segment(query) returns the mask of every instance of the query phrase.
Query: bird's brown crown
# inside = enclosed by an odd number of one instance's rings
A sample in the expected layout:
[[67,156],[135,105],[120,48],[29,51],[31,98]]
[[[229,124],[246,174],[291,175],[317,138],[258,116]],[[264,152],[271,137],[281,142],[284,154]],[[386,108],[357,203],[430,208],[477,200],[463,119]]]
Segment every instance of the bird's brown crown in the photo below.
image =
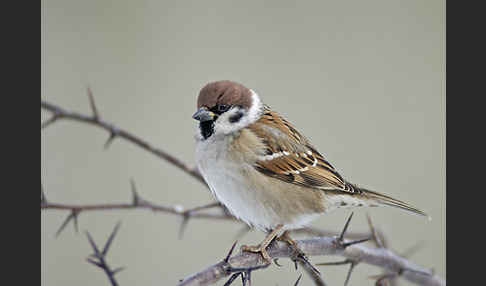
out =
[[249,109],[252,103],[252,94],[250,90],[241,84],[227,80],[223,80],[209,83],[201,89],[198,97],[197,104],[197,108],[206,107],[210,109],[218,104],[231,105],[238,105],[243,107]]

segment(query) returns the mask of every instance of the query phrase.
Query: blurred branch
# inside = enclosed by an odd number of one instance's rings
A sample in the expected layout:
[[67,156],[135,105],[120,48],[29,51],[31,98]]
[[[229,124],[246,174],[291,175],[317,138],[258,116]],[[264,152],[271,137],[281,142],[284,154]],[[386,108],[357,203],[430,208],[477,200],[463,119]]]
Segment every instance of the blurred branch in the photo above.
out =
[[[376,228],[372,222],[370,215],[367,213],[366,215],[369,228],[373,238],[376,247],[381,248],[388,248],[388,245],[383,234],[378,230]],[[378,285],[389,286],[394,286],[398,283],[396,283],[398,275],[395,273],[389,273],[385,270],[383,274],[378,276],[376,283],[374,283]],[[405,259],[405,256],[401,256],[404,257]]]
[[[311,256],[334,255],[341,256],[351,261],[359,261],[366,264],[377,266],[418,285],[445,285],[445,281],[428,270],[417,265],[397,255],[389,250],[381,248],[371,248],[360,245],[352,245],[347,247],[343,247],[339,237],[320,237],[303,240],[296,240],[298,246],[306,255]],[[235,268],[241,268],[258,267],[266,264],[258,253],[243,252],[209,267],[204,270],[188,277],[180,282],[179,286],[200,285],[210,285],[225,277],[234,274],[227,271],[228,267]],[[273,258],[290,258],[292,254],[292,249],[287,244],[281,243],[274,243],[268,250],[269,255]],[[344,244],[350,242],[344,239]]]
[[[340,234],[340,232],[336,231],[322,229],[310,226],[299,229],[296,229],[291,231],[291,233],[296,234],[303,234],[317,236],[321,237],[324,236],[335,236]],[[345,237],[345,238],[350,239],[357,239],[362,238],[365,236],[369,236],[370,234],[371,233],[361,232],[346,232]],[[385,241],[385,237],[381,230],[376,231],[380,234],[380,238]],[[375,237],[374,239],[373,235],[371,241],[375,242]]]
[[87,115],[67,110],[43,100],[41,100],[41,108],[52,113],[52,116],[41,125],[41,129],[43,129],[55,122],[62,119],[75,121],[90,124],[103,129],[109,133],[109,137],[105,144],[105,149],[109,146],[115,138],[122,138],[136,145],[160,158],[165,160],[172,164],[199,181],[205,185],[207,185],[196,167],[190,167],[174,156],[160,149],[154,147],[144,140],[131,133],[101,119],[92,94],[91,89],[88,89],[88,96],[93,115]]
[[[377,284],[382,285],[387,282],[392,281],[397,277],[401,277],[413,283],[420,285],[445,285],[445,281],[426,269],[417,265],[387,249],[383,247],[381,241],[374,238],[377,232],[368,215],[368,220],[371,232],[370,238],[352,240],[344,239],[348,227],[353,214],[351,214],[347,220],[345,226],[338,236],[327,236],[303,240],[296,240],[297,248],[308,256],[336,255],[344,257],[345,261],[315,264],[318,265],[345,265],[349,263],[350,267],[344,284],[347,285],[353,270],[357,264],[362,263],[377,266],[386,271],[387,273],[371,277],[377,280]],[[265,262],[259,254],[247,252],[243,252],[231,258],[230,257],[235,245],[233,245],[232,249],[223,261],[207,268],[181,281],[179,286],[200,285],[210,285],[216,283],[218,280],[233,273],[225,270],[227,269],[242,269],[251,268],[255,269],[260,266],[265,265]],[[276,243],[270,244],[268,252],[275,262],[279,258],[286,257],[295,261],[295,249],[287,244]],[[318,271],[309,271],[314,268],[306,258],[307,267],[303,267],[310,275],[316,285],[325,285]],[[373,239],[373,237],[378,248],[372,248],[364,246],[360,243]],[[230,281],[234,280],[236,276],[232,274]]]

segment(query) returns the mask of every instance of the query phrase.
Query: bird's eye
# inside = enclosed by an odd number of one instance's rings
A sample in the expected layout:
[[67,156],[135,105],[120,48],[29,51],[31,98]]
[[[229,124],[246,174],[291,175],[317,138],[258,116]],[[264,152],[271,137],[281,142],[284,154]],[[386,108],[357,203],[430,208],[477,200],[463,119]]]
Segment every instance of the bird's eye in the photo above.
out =
[[217,107],[218,112],[222,113],[228,111],[231,106],[229,105],[221,104],[220,103]]

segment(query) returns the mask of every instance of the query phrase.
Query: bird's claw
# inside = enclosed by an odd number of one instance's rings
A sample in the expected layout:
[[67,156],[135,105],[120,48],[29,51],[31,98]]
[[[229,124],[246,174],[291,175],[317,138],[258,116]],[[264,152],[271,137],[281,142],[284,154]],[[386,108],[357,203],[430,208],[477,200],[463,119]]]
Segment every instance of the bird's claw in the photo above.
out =
[[255,246],[250,246],[244,245],[241,247],[241,251],[248,252],[256,253],[260,253],[266,263],[266,264],[270,264],[272,261],[272,259],[268,253],[266,249],[267,246],[263,246],[259,245]]

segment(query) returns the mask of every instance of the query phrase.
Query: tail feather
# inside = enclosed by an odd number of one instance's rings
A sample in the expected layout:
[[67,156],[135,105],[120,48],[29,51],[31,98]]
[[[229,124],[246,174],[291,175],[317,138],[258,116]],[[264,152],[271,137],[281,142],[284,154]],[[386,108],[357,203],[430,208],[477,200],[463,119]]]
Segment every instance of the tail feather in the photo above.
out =
[[424,216],[431,220],[430,216],[424,212],[414,207],[409,204],[386,195],[382,194],[376,192],[361,188],[357,188],[361,191],[361,195],[366,197],[367,198],[372,200],[379,204],[386,205],[399,208],[416,214]]

